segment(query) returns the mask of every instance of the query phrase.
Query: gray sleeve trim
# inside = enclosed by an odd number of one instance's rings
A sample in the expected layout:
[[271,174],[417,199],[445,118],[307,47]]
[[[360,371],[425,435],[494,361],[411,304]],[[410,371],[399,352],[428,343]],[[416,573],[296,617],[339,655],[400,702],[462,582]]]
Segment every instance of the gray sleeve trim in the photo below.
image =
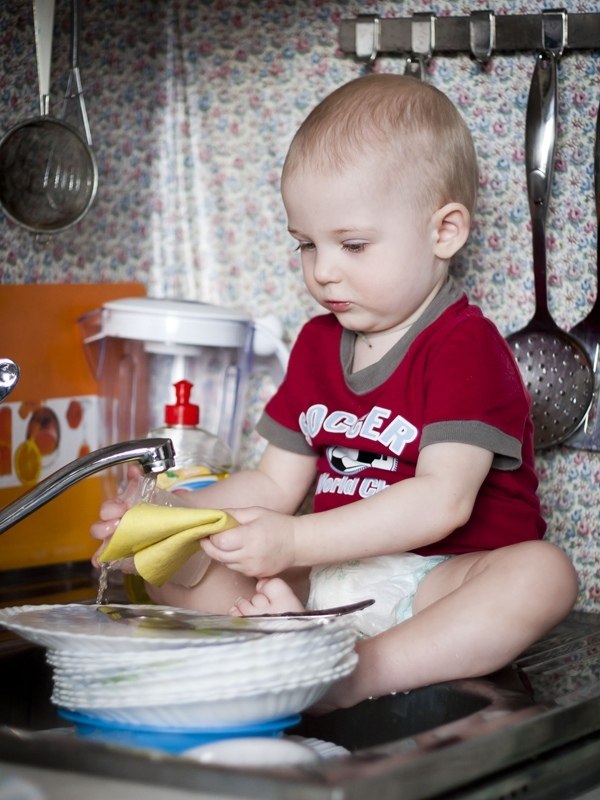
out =
[[427,426],[423,431],[420,444],[420,449],[432,444],[446,442],[458,442],[478,446],[490,451],[494,454],[492,467],[504,471],[511,471],[520,467],[522,463],[521,444],[519,440],[502,432],[497,428],[476,420],[466,420],[464,421],[447,421],[435,423]]
[[275,421],[264,412],[256,425],[256,431],[270,443],[284,450],[303,455],[309,455],[314,456],[315,452],[308,444],[304,436],[298,431],[289,429]]

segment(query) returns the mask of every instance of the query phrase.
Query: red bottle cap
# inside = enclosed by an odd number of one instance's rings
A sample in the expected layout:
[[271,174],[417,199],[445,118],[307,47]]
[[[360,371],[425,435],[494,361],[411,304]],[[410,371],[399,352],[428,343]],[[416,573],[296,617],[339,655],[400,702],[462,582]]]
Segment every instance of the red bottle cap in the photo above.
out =
[[178,425],[197,426],[200,418],[200,410],[199,406],[189,402],[191,391],[194,385],[186,380],[181,380],[174,384],[176,396],[176,403],[173,405],[165,405],[165,424],[169,426]]

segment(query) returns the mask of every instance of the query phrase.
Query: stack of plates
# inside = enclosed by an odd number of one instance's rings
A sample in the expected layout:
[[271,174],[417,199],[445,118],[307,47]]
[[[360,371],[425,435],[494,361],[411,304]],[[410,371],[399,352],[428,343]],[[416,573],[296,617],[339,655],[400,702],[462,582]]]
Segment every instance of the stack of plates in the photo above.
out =
[[[185,613],[191,622],[182,627],[151,624],[153,615],[160,615],[161,606],[111,606],[113,613],[102,613],[102,605],[69,605],[25,606],[0,610],[0,624],[31,641],[45,646],[54,677],[53,702],[62,708],[107,723],[185,729],[218,729],[265,723],[272,720],[289,718],[318,701],[335,681],[349,674],[356,664],[355,631],[346,618],[237,618]],[[134,610],[144,612],[149,616],[131,620],[124,612]]]

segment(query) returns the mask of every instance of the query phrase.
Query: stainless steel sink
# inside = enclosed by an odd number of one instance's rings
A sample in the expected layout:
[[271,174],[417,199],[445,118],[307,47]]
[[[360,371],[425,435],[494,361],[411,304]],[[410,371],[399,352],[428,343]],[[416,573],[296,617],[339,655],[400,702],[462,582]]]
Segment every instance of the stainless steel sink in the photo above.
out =
[[520,696],[507,693],[499,691],[498,686],[481,681],[451,683],[434,685],[403,694],[391,695],[361,703],[350,709],[341,710],[319,717],[306,715],[294,733],[334,742],[354,752],[409,738],[472,715],[484,709],[488,711],[511,708],[521,705],[530,705],[530,701],[524,692]]
[[529,650],[512,667],[486,679],[447,683],[364,702],[356,707],[320,717],[306,717],[292,733],[338,743],[352,752],[349,756],[321,762],[314,767],[279,770],[234,770],[201,765],[186,758],[76,738],[50,703],[51,675],[43,650],[8,636],[0,645],[0,760],[217,794],[226,797],[250,797],[279,800],[306,798],[337,800],[404,798],[505,798],[527,793],[527,798],[575,798],[578,792],[600,785],[600,616],[575,614],[543,641]]

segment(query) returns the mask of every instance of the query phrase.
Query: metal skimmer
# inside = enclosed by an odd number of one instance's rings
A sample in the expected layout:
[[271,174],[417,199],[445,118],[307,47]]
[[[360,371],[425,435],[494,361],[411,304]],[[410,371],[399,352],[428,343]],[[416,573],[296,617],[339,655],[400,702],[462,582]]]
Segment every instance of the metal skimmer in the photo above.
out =
[[[507,340],[515,356],[532,401],[531,412],[534,424],[534,441],[536,448],[545,448],[562,442],[575,432],[585,418],[592,400],[594,384],[594,370],[585,349],[570,335],[558,327],[550,314],[547,301],[545,223],[551,190],[557,121],[557,61],[564,45],[566,24],[564,12],[544,12],[545,29],[544,50],[537,55],[527,106],[525,153],[528,197],[531,217],[535,295],[535,313],[524,329],[508,335]],[[556,24],[562,20],[563,37],[556,35]]]

